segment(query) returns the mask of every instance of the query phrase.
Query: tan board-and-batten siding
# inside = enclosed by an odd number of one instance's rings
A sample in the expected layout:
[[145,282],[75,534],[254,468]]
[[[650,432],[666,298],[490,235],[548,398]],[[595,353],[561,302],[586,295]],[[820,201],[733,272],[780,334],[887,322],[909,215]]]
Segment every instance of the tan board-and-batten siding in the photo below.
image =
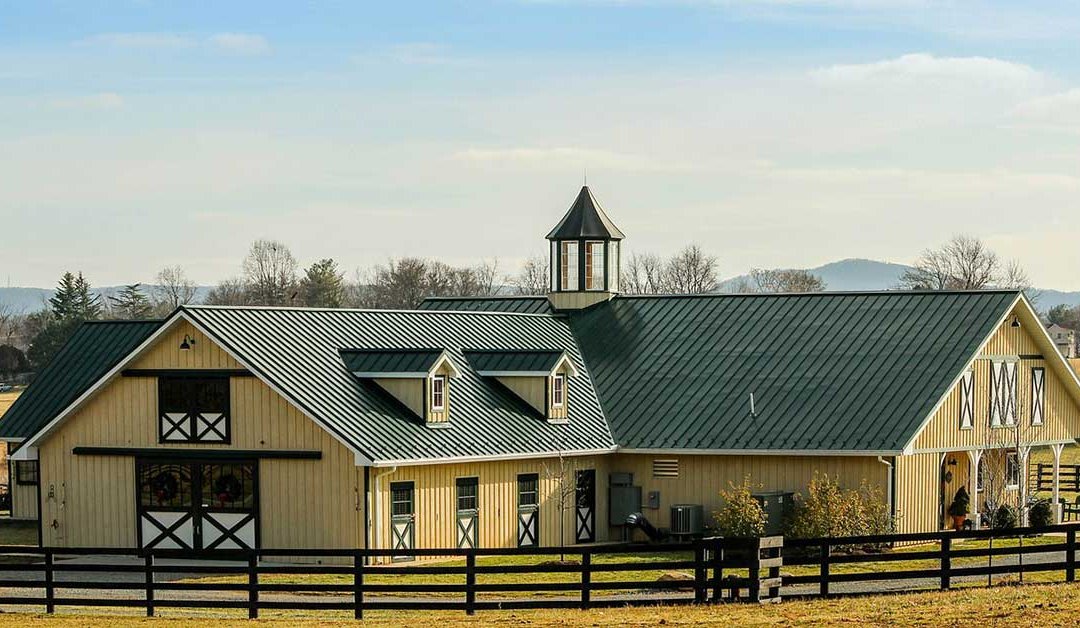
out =
[[[158,443],[157,379],[153,377],[117,377],[53,432],[39,447],[42,485],[44,544],[62,546],[136,547],[137,543],[134,461],[130,456],[72,454],[73,448],[86,446],[220,450],[297,450],[322,452],[320,460],[262,459],[259,463],[259,509],[262,546],[269,548],[356,547],[362,543],[363,497],[363,470],[356,467],[353,453],[255,377],[231,377],[231,445]],[[181,322],[130,367],[138,369],[238,369],[242,366],[186,322]],[[197,340],[188,351],[178,349],[184,336]]]

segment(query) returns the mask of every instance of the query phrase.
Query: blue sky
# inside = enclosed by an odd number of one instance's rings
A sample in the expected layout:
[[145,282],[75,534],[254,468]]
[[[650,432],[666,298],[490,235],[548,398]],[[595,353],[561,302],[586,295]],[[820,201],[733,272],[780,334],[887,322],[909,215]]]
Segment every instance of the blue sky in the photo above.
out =
[[98,285],[151,280],[157,268],[178,263],[203,284],[234,275],[250,241],[265,236],[289,243],[303,264],[330,255],[350,270],[400,255],[432,255],[460,264],[495,258],[506,273],[543,248],[542,236],[571,202],[586,170],[593,190],[628,236],[627,249],[666,254],[693,240],[719,257],[722,275],[740,274],[751,267],[810,266],[848,256],[906,262],[960,231],[981,236],[1004,256],[1018,258],[1039,285],[1079,290],[1080,182],[1080,85],[1075,42],[1080,40],[1080,8],[1062,1],[1039,4],[878,0],[641,1],[583,2],[304,3],[6,2],[0,9],[0,223],[6,236],[0,251],[0,283],[49,286],[64,269],[82,270]]

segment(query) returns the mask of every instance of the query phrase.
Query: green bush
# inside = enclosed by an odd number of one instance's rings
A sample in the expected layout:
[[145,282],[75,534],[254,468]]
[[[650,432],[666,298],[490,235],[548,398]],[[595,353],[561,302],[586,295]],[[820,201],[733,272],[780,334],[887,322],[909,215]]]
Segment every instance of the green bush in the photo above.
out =
[[1017,510],[1009,504],[1003,504],[998,507],[994,513],[992,523],[994,529],[1011,529],[1016,527],[1018,523],[1018,517]]
[[895,530],[895,520],[880,488],[863,482],[858,489],[843,490],[837,482],[826,476],[815,476],[808,484],[806,494],[797,496],[794,511],[785,526],[785,535],[795,538],[833,537],[889,534]]
[[965,486],[961,486],[958,490],[953,500],[948,509],[948,514],[953,517],[957,517],[966,516],[970,511],[970,498]]
[[1053,510],[1049,501],[1045,500],[1039,500],[1030,507],[1028,519],[1030,525],[1037,528],[1046,527],[1053,523]]
[[724,503],[713,515],[716,530],[721,536],[738,538],[759,537],[763,535],[766,527],[767,517],[758,501],[752,496],[750,479],[746,478],[741,485],[730,484],[730,490],[719,492]]

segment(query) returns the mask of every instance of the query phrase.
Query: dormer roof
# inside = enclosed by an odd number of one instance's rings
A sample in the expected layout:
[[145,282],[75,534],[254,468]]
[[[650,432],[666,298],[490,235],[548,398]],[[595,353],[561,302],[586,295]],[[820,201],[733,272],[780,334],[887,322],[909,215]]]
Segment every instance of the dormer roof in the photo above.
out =
[[543,377],[552,375],[561,368],[567,368],[571,376],[577,376],[577,370],[565,351],[559,350],[537,351],[507,350],[475,350],[465,349],[463,353],[471,366],[481,376],[492,377],[534,376]]
[[340,353],[349,371],[359,378],[421,378],[429,376],[440,368],[444,363],[448,365],[453,378],[461,375],[444,349],[423,348],[413,349],[394,349],[341,349]]
[[606,214],[587,186],[583,186],[575,200],[560,222],[556,226],[545,238],[552,240],[593,238],[612,240],[623,240],[625,236]]

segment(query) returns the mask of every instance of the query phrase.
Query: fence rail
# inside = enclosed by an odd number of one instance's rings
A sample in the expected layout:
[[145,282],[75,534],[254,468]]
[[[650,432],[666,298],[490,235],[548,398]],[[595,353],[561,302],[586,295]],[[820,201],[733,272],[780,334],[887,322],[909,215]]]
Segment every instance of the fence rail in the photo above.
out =
[[[1031,465],[1030,474],[1031,484],[1037,492],[1044,491],[1048,492],[1053,490],[1054,482],[1054,465],[1050,463],[1036,463]],[[1080,465],[1074,464],[1060,464],[1059,469],[1059,487],[1060,491],[1080,494]]]

